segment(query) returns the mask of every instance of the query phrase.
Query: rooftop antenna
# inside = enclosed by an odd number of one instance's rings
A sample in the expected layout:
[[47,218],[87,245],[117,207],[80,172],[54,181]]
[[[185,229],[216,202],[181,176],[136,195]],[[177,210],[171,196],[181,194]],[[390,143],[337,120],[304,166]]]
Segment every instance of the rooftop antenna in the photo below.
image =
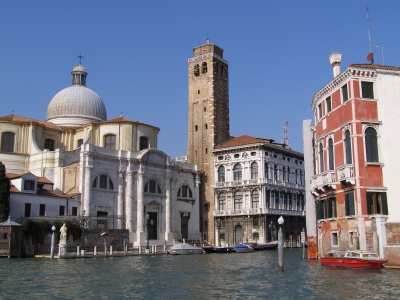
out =
[[283,127],[283,139],[281,143],[287,146],[288,147],[289,147],[288,132],[288,122],[289,121],[285,120],[285,123]]
[[384,50],[384,46],[381,44],[377,46],[374,47],[381,48],[382,58],[382,65],[384,65],[384,53],[387,52],[388,52],[388,50]]
[[372,65],[374,62],[374,55],[372,51],[372,47],[371,44],[372,42],[370,32],[370,21],[373,19],[369,18],[369,9],[367,5],[366,7],[367,20],[368,24],[368,42],[370,51],[366,58]]
[[81,65],[81,60],[83,57],[81,54],[81,52],[79,56],[78,55],[79,61],[79,65]]

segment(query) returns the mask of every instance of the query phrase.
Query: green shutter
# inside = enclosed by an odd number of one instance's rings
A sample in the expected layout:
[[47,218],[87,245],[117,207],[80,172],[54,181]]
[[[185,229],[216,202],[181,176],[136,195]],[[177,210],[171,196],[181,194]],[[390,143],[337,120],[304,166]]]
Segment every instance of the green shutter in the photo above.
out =
[[350,192],[345,194],[345,206],[346,216],[355,215],[354,195],[354,191]]
[[386,192],[382,192],[381,194],[382,210],[382,214],[384,215],[388,215],[388,211],[387,198]]
[[333,217],[332,206],[332,198],[328,198],[327,205],[327,216],[328,218],[332,218]]
[[373,193],[369,192],[366,192],[367,202],[367,213],[370,214],[368,215],[373,214],[372,207],[372,199]]

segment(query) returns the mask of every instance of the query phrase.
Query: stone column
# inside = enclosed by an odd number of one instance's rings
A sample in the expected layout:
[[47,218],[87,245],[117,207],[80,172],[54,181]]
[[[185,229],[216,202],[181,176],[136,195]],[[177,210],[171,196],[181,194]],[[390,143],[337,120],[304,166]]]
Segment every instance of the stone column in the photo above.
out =
[[165,185],[166,195],[165,217],[165,240],[168,242],[172,242],[171,222],[171,172],[170,168],[167,168],[166,173]]
[[144,206],[143,202],[144,186],[144,179],[143,166],[140,166],[139,173],[138,171],[137,188],[137,240],[138,242],[142,240],[144,238],[145,240],[144,227]]
[[117,206],[117,211],[118,217],[117,215],[118,221],[118,229],[124,229],[123,223],[124,211],[124,206],[123,187],[124,174],[125,172],[121,169],[119,169],[118,174],[118,187]]
[[133,222],[132,224],[133,218],[133,172],[128,169],[127,174],[127,183],[126,200],[125,198],[126,206],[125,204],[126,210],[125,212],[126,216],[126,227],[131,233],[133,230]]
[[92,184],[91,172],[92,166],[86,165],[85,168],[85,182],[84,201],[84,206],[83,206],[85,213],[81,212],[81,216],[82,215],[90,216],[91,214],[90,210],[91,206],[91,182]]

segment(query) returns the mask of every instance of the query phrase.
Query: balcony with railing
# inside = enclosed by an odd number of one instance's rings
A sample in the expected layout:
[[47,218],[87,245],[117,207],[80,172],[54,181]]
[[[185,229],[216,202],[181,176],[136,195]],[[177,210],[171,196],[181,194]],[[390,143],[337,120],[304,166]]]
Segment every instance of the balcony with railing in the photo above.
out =
[[336,171],[334,170],[330,170],[313,176],[311,180],[311,187],[313,191],[316,191],[326,189],[330,187],[331,188],[335,189],[336,187]]
[[214,217],[229,216],[251,215],[269,214],[274,215],[295,216],[305,216],[305,211],[301,210],[275,209],[277,208],[247,208],[243,209],[223,210],[215,210],[214,213]]
[[344,165],[337,168],[338,172],[339,181],[344,182],[342,181],[346,181],[352,184],[355,184],[354,170],[354,166],[351,164],[352,165],[349,164],[345,165]]

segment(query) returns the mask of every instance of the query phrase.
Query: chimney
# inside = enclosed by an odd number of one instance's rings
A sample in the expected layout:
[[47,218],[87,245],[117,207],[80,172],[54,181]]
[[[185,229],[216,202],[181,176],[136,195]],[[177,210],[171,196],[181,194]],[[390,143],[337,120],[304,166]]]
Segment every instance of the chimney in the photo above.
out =
[[340,72],[340,68],[341,60],[342,55],[341,52],[332,52],[329,57],[330,63],[333,68],[333,74],[335,78]]

